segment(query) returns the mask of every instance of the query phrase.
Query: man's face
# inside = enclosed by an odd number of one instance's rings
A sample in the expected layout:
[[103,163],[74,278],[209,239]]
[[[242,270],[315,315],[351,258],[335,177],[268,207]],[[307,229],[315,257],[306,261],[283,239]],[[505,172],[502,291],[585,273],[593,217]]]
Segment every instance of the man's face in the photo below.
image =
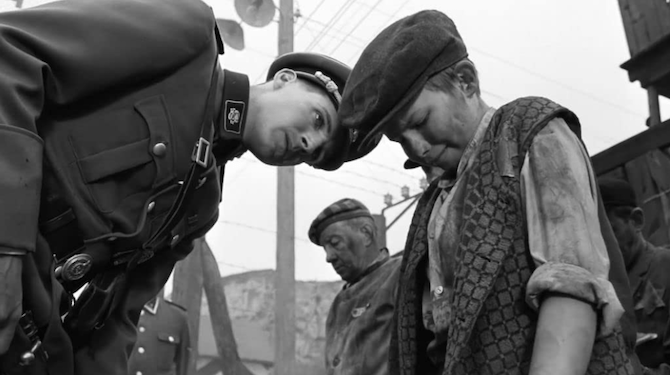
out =
[[611,225],[613,232],[621,250],[625,262],[628,266],[635,254],[633,254],[634,246],[637,233],[633,220],[631,220],[629,211],[625,208],[616,208],[614,209],[608,209],[607,212],[608,219]]
[[455,87],[451,92],[429,90],[424,88],[418,97],[400,117],[399,121],[394,121],[384,129],[384,134],[392,141],[400,143],[408,157],[412,160],[421,164],[439,167],[448,172],[455,173],[459,162],[467,145],[474,134],[477,126],[472,126],[475,114],[462,92]]
[[334,269],[343,280],[348,281],[352,281],[362,273],[368,266],[368,262],[365,255],[366,251],[365,243],[366,239],[365,234],[361,231],[353,228],[344,221],[334,223],[325,228],[320,237],[320,241],[326,253],[326,261],[332,265]]
[[299,164],[303,162],[310,164],[317,164],[324,155],[324,147],[333,146],[329,144],[335,129],[339,126],[336,108],[325,92],[298,79],[287,81],[274,82],[273,90],[262,95],[262,103],[256,115],[255,126],[247,128],[244,134],[245,143],[253,154],[265,164],[283,166]]

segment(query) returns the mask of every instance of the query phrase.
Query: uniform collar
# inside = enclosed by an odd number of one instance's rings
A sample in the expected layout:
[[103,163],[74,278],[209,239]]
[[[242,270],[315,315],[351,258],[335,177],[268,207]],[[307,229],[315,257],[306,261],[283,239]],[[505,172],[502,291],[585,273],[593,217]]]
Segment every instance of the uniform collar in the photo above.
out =
[[156,297],[146,303],[143,307],[144,310],[153,315],[155,315],[158,308],[159,302],[160,304],[160,299]]
[[217,120],[218,135],[222,138],[228,140],[237,140],[241,141],[243,136],[246,122],[249,103],[249,93],[250,89],[249,80],[247,76],[243,74],[230,71],[224,69],[221,81],[223,86],[220,106],[221,110]]

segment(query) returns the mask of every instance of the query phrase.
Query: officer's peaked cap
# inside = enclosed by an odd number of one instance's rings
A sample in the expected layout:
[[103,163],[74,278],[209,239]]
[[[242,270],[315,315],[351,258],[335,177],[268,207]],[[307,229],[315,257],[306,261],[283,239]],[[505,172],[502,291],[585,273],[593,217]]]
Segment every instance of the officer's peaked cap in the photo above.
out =
[[[285,54],[277,58],[271,65],[268,72],[267,80],[272,80],[277,72],[285,68],[295,71],[298,77],[311,83],[315,86],[323,89],[338,110],[341,103],[341,96],[352,68],[337,60],[321,54],[302,52],[294,52]],[[337,170],[344,162],[355,160],[366,155],[375,148],[379,141],[380,137],[375,141],[368,142],[368,147],[361,147],[361,141],[366,137],[359,135],[359,130],[342,128],[340,121],[336,121],[333,138],[334,142],[330,142],[324,158],[314,167],[326,170]]]
[[440,11],[426,10],[401,19],[387,27],[365,48],[353,69],[346,86],[339,112],[340,120],[345,127],[358,129],[367,135],[367,139],[361,143],[364,148],[367,141],[379,136],[383,126],[393,119],[417,98],[427,81],[433,76],[468,56],[466,47],[453,21]]

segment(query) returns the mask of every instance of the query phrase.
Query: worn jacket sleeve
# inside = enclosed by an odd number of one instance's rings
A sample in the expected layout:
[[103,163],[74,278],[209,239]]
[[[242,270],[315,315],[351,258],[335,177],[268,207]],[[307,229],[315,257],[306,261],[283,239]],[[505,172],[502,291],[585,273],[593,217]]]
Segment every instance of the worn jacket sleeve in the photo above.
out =
[[0,13],[0,171],[2,175],[0,182],[0,253],[10,250],[34,251],[41,182],[43,144],[39,127],[41,117],[49,114],[48,110],[75,104],[79,111],[83,99],[93,97],[97,94],[113,94],[118,91],[138,86],[176,70],[211,42],[213,37],[214,19],[210,9],[199,0],[66,0],[28,9]]
[[547,292],[563,294],[591,304],[600,312],[599,334],[606,334],[612,330],[623,313],[623,309],[608,278],[610,264],[606,246],[601,233],[598,215],[597,186],[588,155],[581,143],[562,119],[554,119],[536,135],[525,159],[521,177],[527,221],[529,246],[536,268],[527,285],[527,302],[534,308],[539,308],[543,294]]

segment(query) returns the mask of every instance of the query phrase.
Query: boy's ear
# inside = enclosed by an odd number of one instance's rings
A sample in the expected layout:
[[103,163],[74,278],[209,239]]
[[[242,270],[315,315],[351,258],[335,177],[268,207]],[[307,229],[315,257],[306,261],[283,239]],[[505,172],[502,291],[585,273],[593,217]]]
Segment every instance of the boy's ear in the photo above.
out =
[[285,68],[279,71],[274,75],[273,82],[273,87],[276,89],[282,88],[287,84],[293,82],[297,80],[297,75],[295,71],[291,69]]
[[480,90],[477,70],[472,62],[466,59],[460,61],[454,65],[454,72],[458,78],[457,84],[468,98],[479,94]]

